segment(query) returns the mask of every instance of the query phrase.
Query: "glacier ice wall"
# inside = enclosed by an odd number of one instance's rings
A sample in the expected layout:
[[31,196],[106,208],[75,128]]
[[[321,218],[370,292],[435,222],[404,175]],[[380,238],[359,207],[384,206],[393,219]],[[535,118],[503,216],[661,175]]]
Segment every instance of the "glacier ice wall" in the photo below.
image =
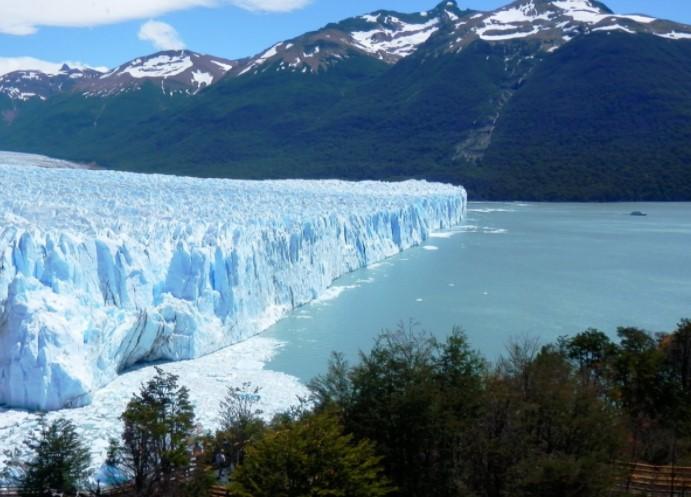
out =
[[0,154],[0,350],[0,404],[30,409],[51,410],[88,404],[94,391],[110,382],[118,373],[140,363],[161,360],[175,361],[198,357],[257,334],[290,310],[317,298],[338,276],[395,254],[426,239],[431,231],[460,224],[466,210],[466,195],[463,188],[414,180],[400,183],[323,181],[232,181],[70,169],[53,169],[22,164],[22,156]]

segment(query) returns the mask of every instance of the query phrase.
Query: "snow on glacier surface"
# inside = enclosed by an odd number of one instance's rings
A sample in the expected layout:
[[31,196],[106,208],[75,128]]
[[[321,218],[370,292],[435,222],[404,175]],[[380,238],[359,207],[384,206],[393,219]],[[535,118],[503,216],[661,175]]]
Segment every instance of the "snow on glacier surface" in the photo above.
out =
[[319,297],[339,275],[378,261],[425,241],[432,231],[461,223],[466,207],[466,192],[460,187],[416,181],[398,183],[323,181],[240,181],[186,178],[105,171],[42,168],[16,164],[23,158],[14,154],[0,154],[0,176],[2,183],[0,237],[0,404],[13,407],[47,410],[88,405],[97,390],[134,365],[156,361],[176,361],[200,357],[259,333],[292,309]]
[[[296,378],[283,373],[266,369],[265,364],[283,345],[276,340],[258,336],[195,360],[158,365],[165,371],[179,376],[181,384],[190,389],[190,399],[195,408],[196,421],[201,430],[214,430],[218,428],[220,403],[230,386],[242,388],[245,383],[261,387],[258,408],[262,410],[262,416],[267,420],[299,403],[299,398],[307,398],[308,389]],[[134,393],[138,392],[141,384],[152,378],[156,372],[152,365],[128,371],[95,393],[91,404],[80,408],[57,411],[46,414],[49,422],[57,418],[65,418],[74,422],[82,439],[90,449],[92,456],[92,470],[95,478],[105,461],[109,439],[121,437],[122,423],[119,417]],[[3,448],[0,452],[0,488],[3,484],[1,475],[4,468],[26,460],[30,455],[23,444],[29,434],[37,428],[40,415],[22,410],[0,409],[0,439],[3,443]]]

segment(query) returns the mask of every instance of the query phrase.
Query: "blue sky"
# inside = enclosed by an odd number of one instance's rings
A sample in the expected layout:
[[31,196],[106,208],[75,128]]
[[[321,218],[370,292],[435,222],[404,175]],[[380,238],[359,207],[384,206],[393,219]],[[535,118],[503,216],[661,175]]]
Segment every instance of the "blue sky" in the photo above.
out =
[[[329,22],[379,9],[389,9],[407,12],[431,9],[435,4],[434,0],[295,0],[51,0],[56,6],[56,13],[42,12],[46,4],[37,0],[8,0],[8,3],[20,2],[27,6],[24,17],[13,24],[8,20],[3,27],[2,20],[8,18],[0,2],[0,58],[27,56],[50,61],[78,61],[95,66],[114,66],[138,56],[158,51],[153,44],[139,36],[142,25],[149,20],[163,21],[176,29],[178,38],[190,49],[229,58],[236,58],[254,54],[276,42],[320,27]],[[617,13],[644,13],[691,24],[691,0],[610,0],[605,2]],[[118,7],[131,4],[132,11],[119,12],[120,17],[131,17],[108,25],[109,18],[81,19],[62,14],[72,9],[79,12],[81,6],[95,2],[119,2]],[[464,8],[490,10],[506,4],[509,0],[460,0],[459,5]],[[264,7],[270,11],[293,9],[286,12],[268,12],[255,10]],[[50,24],[66,25],[85,24],[77,27],[50,26]],[[216,4],[212,7],[193,6],[201,4]],[[62,12],[57,9],[62,2]]]

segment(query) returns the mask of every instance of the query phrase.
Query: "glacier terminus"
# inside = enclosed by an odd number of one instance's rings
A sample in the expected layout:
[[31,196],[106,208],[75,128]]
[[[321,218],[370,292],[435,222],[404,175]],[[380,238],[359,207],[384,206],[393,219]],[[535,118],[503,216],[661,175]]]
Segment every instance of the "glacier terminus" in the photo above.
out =
[[177,361],[200,357],[259,333],[294,308],[318,298],[339,276],[396,254],[427,239],[431,232],[460,224],[465,214],[467,198],[463,187],[419,181],[396,183],[292,180],[288,181],[244,181],[189,178],[67,168],[44,157],[0,152],[0,177],[2,181],[0,236],[0,405],[33,410],[53,410],[90,404],[93,394],[122,372],[137,365],[157,361]]

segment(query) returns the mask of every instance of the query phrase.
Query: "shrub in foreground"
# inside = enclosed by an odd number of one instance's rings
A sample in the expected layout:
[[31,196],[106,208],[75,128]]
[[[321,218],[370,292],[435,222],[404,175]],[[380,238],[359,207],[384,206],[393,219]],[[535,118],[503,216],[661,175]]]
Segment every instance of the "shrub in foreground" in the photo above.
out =
[[373,445],[367,441],[354,441],[353,436],[344,434],[343,429],[337,417],[327,412],[318,414],[307,414],[298,419],[283,419],[266,431],[258,441],[247,448],[243,464],[235,472],[231,486],[231,494],[241,497],[312,497],[331,496],[364,497],[382,497],[391,493],[391,488],[383,474],[380,464],[381,459],[375,455]]

